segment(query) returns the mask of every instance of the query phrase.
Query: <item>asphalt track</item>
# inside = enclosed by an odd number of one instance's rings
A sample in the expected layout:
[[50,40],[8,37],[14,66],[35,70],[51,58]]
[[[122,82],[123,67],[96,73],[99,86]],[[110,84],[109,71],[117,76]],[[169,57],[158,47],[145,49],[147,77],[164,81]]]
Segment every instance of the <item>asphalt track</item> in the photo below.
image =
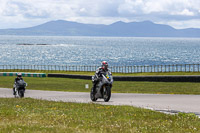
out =
[[[112,94],[111,98],[109,102],[104,102],[103,99],[99,99],[94,103],[109,105],[126,105],[144,108],[150,109],[166,113],[176,113],[181,112],[190,113],[194,113],[199,116],[200,116],[200,95],[181,95],[161,94],[145,94],[125,93],[112,93]],[[29,97],[39,99],[49,100],[56,101],[72,102],[87,103],[91,103],[90,97],[90,93],[78,92],[71,92],[51,91],[30,90],[26,90],[25,97]],[[4,88],[0,88],[0,97],[14,97],[12,94],[12,89]]]

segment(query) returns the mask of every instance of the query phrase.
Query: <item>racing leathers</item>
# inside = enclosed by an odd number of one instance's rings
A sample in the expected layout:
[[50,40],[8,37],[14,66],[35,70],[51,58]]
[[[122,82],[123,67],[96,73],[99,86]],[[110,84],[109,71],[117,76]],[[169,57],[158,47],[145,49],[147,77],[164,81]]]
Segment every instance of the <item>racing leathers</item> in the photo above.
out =
[[16,79],[15,77],[15,82],[13,88],[13,95],[15,95],[16,94],[15,89],[16,85],[19,80],[23,80],[23,78],[21,77],[17,77]]

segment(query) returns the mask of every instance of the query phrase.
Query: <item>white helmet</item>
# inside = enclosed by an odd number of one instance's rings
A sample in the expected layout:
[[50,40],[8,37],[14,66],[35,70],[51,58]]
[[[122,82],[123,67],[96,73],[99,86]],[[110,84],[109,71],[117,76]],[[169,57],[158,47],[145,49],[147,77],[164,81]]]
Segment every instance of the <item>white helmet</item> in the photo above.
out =
[[22,77],[22,73],[17,73],[17,77]]

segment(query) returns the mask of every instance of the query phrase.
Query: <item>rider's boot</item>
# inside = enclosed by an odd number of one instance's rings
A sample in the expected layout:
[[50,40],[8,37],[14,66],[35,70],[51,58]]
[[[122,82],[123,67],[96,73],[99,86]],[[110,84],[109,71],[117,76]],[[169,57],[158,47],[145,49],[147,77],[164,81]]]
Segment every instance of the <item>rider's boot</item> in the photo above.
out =
[[16,92],[14,87],[13,90],[13,95],[16,95]]
[[92,89],[92,93],[95,93],[96,87],[96,83],[94,83]]

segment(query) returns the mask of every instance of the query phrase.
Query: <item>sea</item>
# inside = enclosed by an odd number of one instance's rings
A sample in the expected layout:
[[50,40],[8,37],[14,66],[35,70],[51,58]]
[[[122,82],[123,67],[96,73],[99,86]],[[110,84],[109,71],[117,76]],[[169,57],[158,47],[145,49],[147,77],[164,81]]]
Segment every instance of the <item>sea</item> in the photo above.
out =
[[160,65],[183,64],[200,64],[200,38],[157,38],[135,37],[88,37],[78,36],[74,37],[70,36],[20,36],[4,35],[0,35],[0,65],[89,65],[87,66],[96,65],[100,65],[101,61],[107,61],[109,65],[116,66],[122,66],[145,65]]

